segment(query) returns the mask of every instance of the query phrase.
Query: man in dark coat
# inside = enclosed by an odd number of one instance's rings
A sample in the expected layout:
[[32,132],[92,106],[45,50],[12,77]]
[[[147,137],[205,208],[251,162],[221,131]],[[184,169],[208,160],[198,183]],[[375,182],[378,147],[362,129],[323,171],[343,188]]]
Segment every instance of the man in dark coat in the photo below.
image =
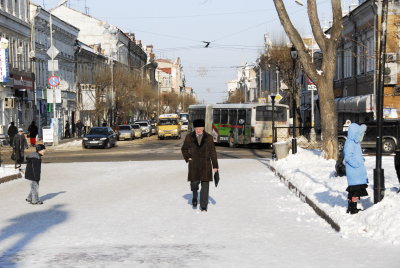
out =
[[66,121],[65,130],[65,136],[63,137],[67,138],[71,138],[70,129],[70,125],[68,120]]
[[45,146],[42,144],[37,144],[36,147],[36,152],[31,153],[27,158],[27,164],[26,168],[25,177],[26,179],[31,181],[31,190],[27,198],[26,197],[26,201],[32,204],[37,205],[43,204],[43,202],[39,200],[38,187],[39,189],[39,183],[41,176],[41,158],[45,153]]
[[79,119],[76,124],[77,134],[78,132],[78,137],[81,137],[82,135],[82,131],[83,125],[81,121]]
[[24,132],[22,128],[20,128],[18,129],[18,133],[19,134],[15,135],[13,142],[13,153],[15,157],[15,168],[19,168],[24,161],[24,150],[28,148],[28,144],[24,134]]
[[[394,159],[394,163],[397,176],[399,182],[400,184],[400,150],[397,150],[395,153]],[[399,188],[398,193],[400,193],[400,189]]]
[[19,129],[15,126],[14,122],[11,122],[9,127],[8,130],[7,134],[8,134],[10,142],[10,146],[13,146],[13,141],[16,134],[17,136],[18,130]]
[[36,144],[36,137],[38,134],[38,128],[35,123],[35,121],[32,121],[31,125],[28,128],[29,135],[30,141],[31,146],[35,146]]
[[212,136],[204,131],[205,123],[203,119],[198,119],[193,121],[194,132],[187,134],[185,140],[181,149],[183,156],[189,167],[188,176],[188,181],[190,181],[191,189],[193,193],[192,206],[197,207],[197,199],[199,186],[201,183],[200,200],[200,207],[202,211],[207,211],[209,191],[209,182],[213,180],[213,172],[218,172],[218,166],[217,155]]

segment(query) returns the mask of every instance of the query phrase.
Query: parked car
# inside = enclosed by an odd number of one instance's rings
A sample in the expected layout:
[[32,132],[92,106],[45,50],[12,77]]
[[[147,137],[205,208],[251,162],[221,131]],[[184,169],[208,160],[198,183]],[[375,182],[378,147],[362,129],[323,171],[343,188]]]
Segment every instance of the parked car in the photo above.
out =
[[[393,153],[396,149],[400,149],[400,120],[393,120],[385,119],[383,122],[383,130],[382,141],[383,139],[382,148],[382,153]],[[361,144],[362,148],[372,148],[372,149],[376,148],[376,142],[377,134],[376,121],[372,121],[364,123],[367,127],[367,129]],[[343,150],[345,142],[347,138],[347,132],[340,131],[338,135],[338,140],[339,150]]]
[[133,129],[132,129],[131,125],[119,125],[118,128],[118,140],[124,139],[123,140],[129,139],[127,140],[132,140],[134,137]]
[[150,137],[151,133],[151,127],[149,122],[144,120],[140,121],[136,121],[135,124],[139,124],[141,128],[142,132],[142,136],[145,136]]
[[116,145],[117,136],[112,129],[113,128],[107,127],[92,127],[89,132],[89,133],[84,136],[82,142],[82,147],[85,148],[97,147],[106,148],[110,148]]
[[141,128],[139,124],[132,124],[131,126],[133,130],[134,134],[134,138],[136,139],[137,138],[142,138],[142,132]]

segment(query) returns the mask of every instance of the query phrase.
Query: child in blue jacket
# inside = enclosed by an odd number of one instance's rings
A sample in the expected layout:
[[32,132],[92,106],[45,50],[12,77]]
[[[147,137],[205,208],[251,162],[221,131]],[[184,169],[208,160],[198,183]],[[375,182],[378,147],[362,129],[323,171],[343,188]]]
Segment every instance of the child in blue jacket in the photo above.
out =
[[368,182],[367,172],[364,163],[365,159],[362,155],[361,142],[364,136],[366,129],[366,125],[359,125],[353,122],[348,129],[348,134],[346,142],[344,148],[344,152],[346,168],[346,172],[348,184],[346,191],[348,191],[348,206],[347,213],[354,214],[358,213],[357,202],[362,196],[369,196],[366,190]]

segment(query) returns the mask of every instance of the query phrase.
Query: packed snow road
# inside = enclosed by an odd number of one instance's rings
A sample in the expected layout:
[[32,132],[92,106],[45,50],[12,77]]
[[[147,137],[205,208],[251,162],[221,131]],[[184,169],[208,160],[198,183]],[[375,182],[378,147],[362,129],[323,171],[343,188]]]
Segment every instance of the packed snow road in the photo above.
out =
[[42,168],[43,177],[39,190],[44,205],[34,206],[24,202],[29,188],[28,181],[21,179],[0,185],[1,204],[0,209],[0,267],[246,267],[397,267],[400,260],[398,246],[388,245],[356,236],[343,238],[281,184],[265,166],[266,159],[242,159],[234,160],[222,159],[220,163],[221,182],[218,188],[211,187],[208,212],[202,212],[190,206],[191,194],[186,178],[187,168],[184,160],[154,161],[51,164],[44,164]]

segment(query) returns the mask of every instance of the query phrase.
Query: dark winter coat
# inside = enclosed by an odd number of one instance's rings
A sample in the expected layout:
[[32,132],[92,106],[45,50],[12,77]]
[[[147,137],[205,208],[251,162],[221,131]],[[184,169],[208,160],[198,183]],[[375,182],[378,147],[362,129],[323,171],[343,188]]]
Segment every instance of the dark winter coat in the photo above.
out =
[[27,163],[25,175],[25,178],[29,180],[38,182],[40,181],[41,173],[41,162],[42,162],[40,153],[34,152],[32,153],[26,157]]
[[18,133],[18,128],[14,125],[10,125],[8,129],[7,133],[11,140],[13,140],[14,136]]
[[28,129],[30,139],[31,138],[35,138],[38,134],[38,127],[36,126],[37,125],[31,124]]
[[396,151],[395,153],[394,162],[395,168],[397,175],[399,183],[400,183],[400,151]]
[[22,135],[16,134],[13,141],[13,152],[15,156],[15,161],[18,163],[23,163],[24,161],[24,150],[28,148],[28,144],[26,139],[24,135]]
[[[203,137],[200,145],[198,144],[195,132],[191,132],[193,133],[188,133],[181,149],[184,158],[186,162],[189,162],[188,181],[213,181],[212,170],[214,168],[218,168],[218,163],[216,150],[213,141],[213,137],[209,134],[205,132],[203,133]],[[188,161],[190,157],[192,160]]]

